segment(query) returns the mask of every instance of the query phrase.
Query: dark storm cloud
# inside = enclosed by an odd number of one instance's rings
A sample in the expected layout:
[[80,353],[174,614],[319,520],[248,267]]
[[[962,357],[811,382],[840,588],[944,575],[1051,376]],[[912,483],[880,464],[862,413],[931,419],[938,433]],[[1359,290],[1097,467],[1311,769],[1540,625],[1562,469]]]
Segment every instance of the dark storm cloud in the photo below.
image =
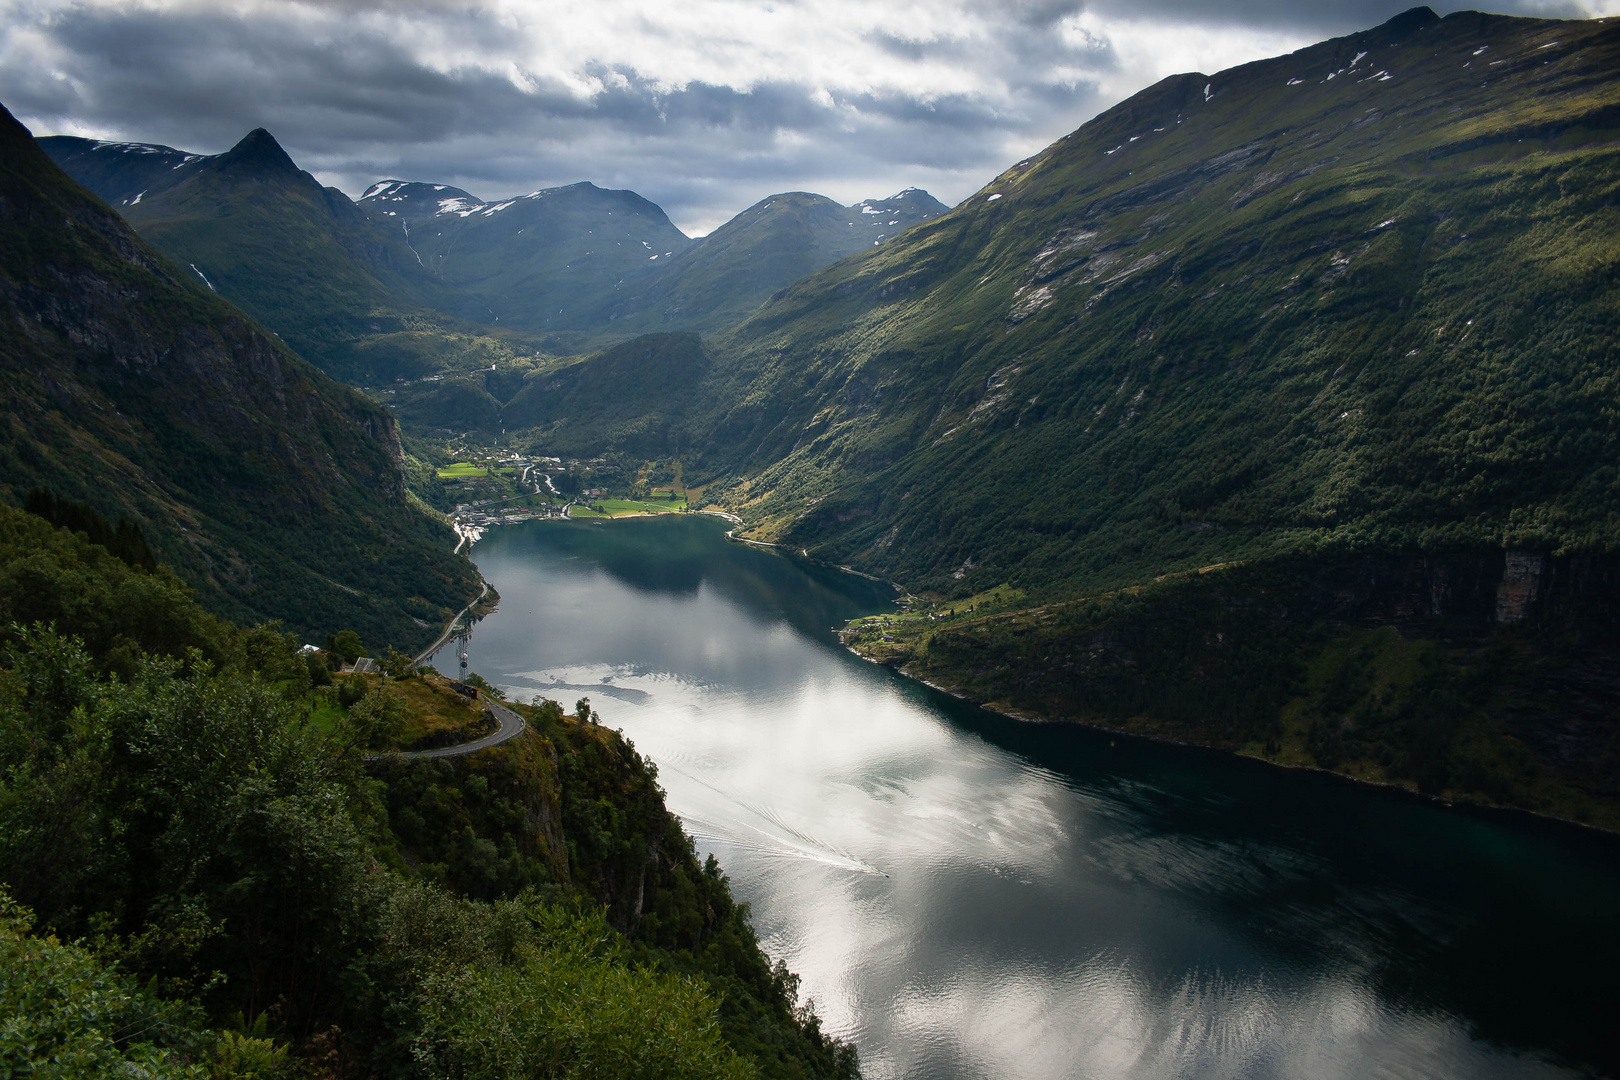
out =
[[[1244,26],[1299,29],[1329,35],[1372,27],[1418,5],[1410,0],[1335,0],[1331,3],[1296,0],[1089,0],[1086,9],[1122,18],[1171,20],[1217,26]],[[1432,3],[1428,5],[1441,15],[1455,10],[1484,9],[1503,14],[1578,18],[1592,14],[1592,9],[1574,0],[1541,2],[1537,0],[1507,0],[1493,3]]]
[[[1166,71],[1151,66],[1184,60],[1160,55],[1150,23],[1209,25],[1228,43],[1207,70],[1384,20],[1408,5],[1358,0],[1329,5],[1262,0],[956,0],[922,8],[826,0],[755,9],[736,4],[642,9],[618,0],[555,15],[553,5],[494,10],[458,3],[419,2],[149,6],[140,0],[56,4],[49,0],[0,0],[0,100],[41,133],[74,130],[217,153],[257,126],[269,127],[302,165],[353,193],[388,175],[453,183],[489,198],[580,179],[633,188],[664,205],[677,220],[707,228],[773,190],[810,187],[850,201],[917,183],[952,202],[1030,151]],[[1138,35],[1127,62],[1118,48],[1129,32]],[[1528,10],[1532,0],[1509,0],[1508,10]],[[596,10],[608,12],[592,36]]]

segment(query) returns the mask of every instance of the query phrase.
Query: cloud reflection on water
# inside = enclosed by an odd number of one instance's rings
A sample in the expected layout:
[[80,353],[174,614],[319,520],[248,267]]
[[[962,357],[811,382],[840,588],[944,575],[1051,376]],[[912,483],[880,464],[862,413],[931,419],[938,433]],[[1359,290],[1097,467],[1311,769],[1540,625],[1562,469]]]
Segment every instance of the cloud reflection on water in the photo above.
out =
[[[1036,765],[956,725],[913,689],[774,616],[780,602],[751,606],[738,597],[767,595],[794,568],[750,563],[742,591],[706,579],[695,591],[638,588],[587,560],[549,558],[537,531],[478,549],[479,563],[507,600],[473,637],[474,669],[522,694],[551,683],[623,696],[596,706],[660,767],[660,782],[702,849],[715,852],[753,913],[765,949],[797,971],[829,1029],[857,1040],[867,1076],[1108,1077],[1474,1076],[1559,1074],[1552,1066],[1500,1052],[1442,1009],[1393,1004],[1376,990],[1389,925],[1446,924],[1447,908],[1400,885],[1328,888],[1328,854],[1242,830],[1176,827],[1176,821],[1239,816],[1241,793],[1163,787],[1139,776],[1103,774],[1088,783]],[[835,610],[818,608],[813,618],[825,626]]]

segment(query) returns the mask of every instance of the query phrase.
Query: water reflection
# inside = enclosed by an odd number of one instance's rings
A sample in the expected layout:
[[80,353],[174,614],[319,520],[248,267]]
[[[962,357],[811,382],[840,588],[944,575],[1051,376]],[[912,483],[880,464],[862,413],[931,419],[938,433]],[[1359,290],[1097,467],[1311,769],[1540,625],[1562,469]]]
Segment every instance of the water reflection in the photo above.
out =
[[496,531],[475,554],[504,601],[472,637],[471,666],[518,696],[549,695],[570,704],[583,694],[657,763],[673,809],[727,868],[769,951],[798,970],[829,1027],[858,1041],[868,1076],[1106,1077],[1566,1075],[1565,1065],[1613,1065],[1620,876],[1612,840],[1528,820],[1453,811],[1401,796],[1186,748],[1166,747],[1071,727],[1020,724],[980,711],[861,662],[839,649],[827,628],[892,601],[889,588],[724,542],[717,522],[689,519],[593,526],[546,523]]

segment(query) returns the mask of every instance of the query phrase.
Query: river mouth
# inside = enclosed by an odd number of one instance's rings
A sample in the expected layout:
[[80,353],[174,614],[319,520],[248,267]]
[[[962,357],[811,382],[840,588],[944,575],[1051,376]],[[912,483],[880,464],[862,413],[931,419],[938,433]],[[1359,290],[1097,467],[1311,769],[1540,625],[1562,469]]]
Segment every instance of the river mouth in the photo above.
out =
[[[686,515],[593,525],[546,521],[492,530],[472,555],[503,601],[471,634],[468,665],[515,698],[552,697],[571,709],[581,696],[657,765],[670,807],[727,871],[768,952],[798,972],[827,1029],[856,1041],[867,1077],[1554,1076],[1616,1072],[1620,1007],[1620,843],[1613,837],[1529,817],[1445,808],[1417,798],[1193,748],[1160,745],[1067,725],[1020,723],[967,705],[851,656],[832,632],[853,616],[893,608],[890,587],[725,541],[723,521]],[[448,673],[458,666],[448,647],[433,662]]]

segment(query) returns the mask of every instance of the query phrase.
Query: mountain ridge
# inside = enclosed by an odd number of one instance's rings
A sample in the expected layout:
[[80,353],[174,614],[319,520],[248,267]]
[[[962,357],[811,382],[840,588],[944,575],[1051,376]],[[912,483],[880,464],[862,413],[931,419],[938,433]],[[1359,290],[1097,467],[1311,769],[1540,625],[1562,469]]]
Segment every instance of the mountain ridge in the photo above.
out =
[[181,269],[148,248],[120,216],[61,172],[8,112],[0,113],[0,241],[0,304],[8,313],[0,340],[9,423],[0,439],[4,489],[16,503],[34,486],[87,503],[109,518],[137,521],[160,559],[172,565],[210,608],[245,624],[278,618],[305,635],[354,628],[375,643],[413,644],[472,595],[473,574],[465,562],[450,556],[450,530],[410,506],[395,423],[385,410],[326,378]]
[[371,222],[340,190],[325,187],[296,164],[268,131],[257,128],[221,155],[195,155],[144,144],[110,144],[59,136],[42,139],[43,149],[119,209],[144,238],[271,329],[328,374],[353,382],[419,376],[433,369],[422,355],[463,354],[509,353],[511,348],[443,315],[439,281],[394,233]]

